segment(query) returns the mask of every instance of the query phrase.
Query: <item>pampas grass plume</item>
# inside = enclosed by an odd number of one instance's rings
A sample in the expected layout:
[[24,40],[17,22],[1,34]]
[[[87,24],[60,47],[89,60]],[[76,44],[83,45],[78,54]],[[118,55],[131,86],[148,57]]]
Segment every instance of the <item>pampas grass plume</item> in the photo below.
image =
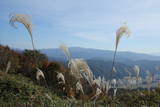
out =
[[133,69],[136,74],[136,77],[138,77],[140,72],[140,67],[137,65],[135,65]]
[[79,83],[81,82],[77,82],[76,85],[76,92],[81,91],[82,93],[83,95],[84,93],[83,88],[81,84]]
[[29,19],[29,15],[21,14],[13,14],[15,15],[10,15],[10,17],[9,24],[14,27],[16,28],[15,23],[16,22],[18,22],[24,25],[27,30],[28,31],[31,38],[31,39],[33,50],[35,50],[35,48],[32,34],[32,25],[30,20]]
[[31,37],[32,35],[32,25],[29,19],[29,16],[28,15],[20,14],[14,14],[16,15],[11,15],[10,21],[8,22],[12,25],[10,26],[16,27],[15,24],[15,22],[19,22],[19,23],[23,24],[28,31]]
[[43,71],[38,68],[37,67],[36,78],[39,82],[40,78],[41,76],[44,80],[45,78]]
[[59,47],[64,53],[68,61],[69,60],[70,62],[71,58],[69,50],[67,46],[63,44],[62,43]]
[[113,67],[113,73],[117,73],[117,71],[115,67]]
[[123,35],[128,35],[129,37],[131,33],[127,25],[124,25],[120,27],[116,32],[116,48],[117,48],[120,40]]
[[6,72],[7,74],[11,66],[11,61],[8,61],[6,69],[5,73]]
[[65,85],[65,79],[63,74],[58,72],[57,79],[60,80],[61,79]]

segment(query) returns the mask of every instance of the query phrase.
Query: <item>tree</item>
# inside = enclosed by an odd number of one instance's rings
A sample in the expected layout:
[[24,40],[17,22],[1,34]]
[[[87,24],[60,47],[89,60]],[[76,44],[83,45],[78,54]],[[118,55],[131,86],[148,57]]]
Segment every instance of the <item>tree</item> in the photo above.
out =
[[[29,60],[33,64],[35,65],[37,63],[37,66],[40,67],[42,66],[42,64],[44,61],[48,61],[48,59],[47,56],[44,54],[39,52],[39,51],[35,50],[34,51],[33,50],[27,50],[28,49],[24,50],[23,55],[26,57],[27,57],[27,60]],[[34,58],[35,57],[35,59]],[[36,60],[35,60],[36,59]]]

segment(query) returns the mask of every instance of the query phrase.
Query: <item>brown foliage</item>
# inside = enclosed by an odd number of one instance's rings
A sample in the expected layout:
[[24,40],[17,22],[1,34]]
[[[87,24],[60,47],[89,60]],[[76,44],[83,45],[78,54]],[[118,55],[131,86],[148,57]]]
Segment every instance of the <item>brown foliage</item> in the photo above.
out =
[[0,69],[3,71],[5,71],[8,61],[12,62],[11,63],[11,68],[12,72],[18,70],[20,66],[20,62],[19,57],[22,55],[20,55],[14,51],[10,50],[11,49],[7,46],[4,46],[0,45]]

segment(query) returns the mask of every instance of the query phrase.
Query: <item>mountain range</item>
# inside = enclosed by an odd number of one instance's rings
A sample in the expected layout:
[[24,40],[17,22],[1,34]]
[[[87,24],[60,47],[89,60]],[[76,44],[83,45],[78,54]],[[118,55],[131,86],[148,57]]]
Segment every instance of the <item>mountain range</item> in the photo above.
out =
[[[160,56],[156,56],[147,54],[136,53],[132,52],[117,52],[115,68],[117,69],[117,73],[116,73],[112,76],[115,78],[122,78],[125,76],[127,76],[127,74],[124,70],[124,68],[127,68],[132,74],[132,76],[135,76],[135,74],[133,70],[133,66],[135,65],[139,65],[141,69],[140,76],[145,77],[146,74],[145,71],[148,70],[152,72],[156,75],[159,73],[155,68],[155,67],[160,66]],[[103,76],[107,78],[110,78],[110,74],[112,61],[113,57],[114,51],[106,50],[93,49],[89,48],[71,47],[69,50],[73,58],[81,58],[85,59],[93,72],[96,76]],[[66,63],[66,59],[64,54],[62,50],[58,49],[41,49],[40,51],[48,56],[50,60],[54,60]]]

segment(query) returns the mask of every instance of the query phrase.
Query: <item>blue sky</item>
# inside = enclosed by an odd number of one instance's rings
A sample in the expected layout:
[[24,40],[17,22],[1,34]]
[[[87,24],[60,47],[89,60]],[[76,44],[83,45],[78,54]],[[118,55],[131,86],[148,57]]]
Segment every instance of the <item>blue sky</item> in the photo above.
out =
[[2,44],[11,46],[11,47],[24,49],[25,48],[31,49],[31,45],[30,40],[28,33],[21,24],[17,24],[18,29],[15,29],[8,24],[9,16],[10,13],[30,14],[33,25],[33,33],[35,44],[37,49],[46,48],[57,48],[62,42],[70,47],[80,47],[101,49],[108,50],[113,50],[115,43],[115,31],[122,25],[126,22],[130,29],[132,33],[129,38],[124,37],[122,38],[118,48],[119,51],[128,51],[146,53],[160,53],[160,0],[0,0],[0,43]]

